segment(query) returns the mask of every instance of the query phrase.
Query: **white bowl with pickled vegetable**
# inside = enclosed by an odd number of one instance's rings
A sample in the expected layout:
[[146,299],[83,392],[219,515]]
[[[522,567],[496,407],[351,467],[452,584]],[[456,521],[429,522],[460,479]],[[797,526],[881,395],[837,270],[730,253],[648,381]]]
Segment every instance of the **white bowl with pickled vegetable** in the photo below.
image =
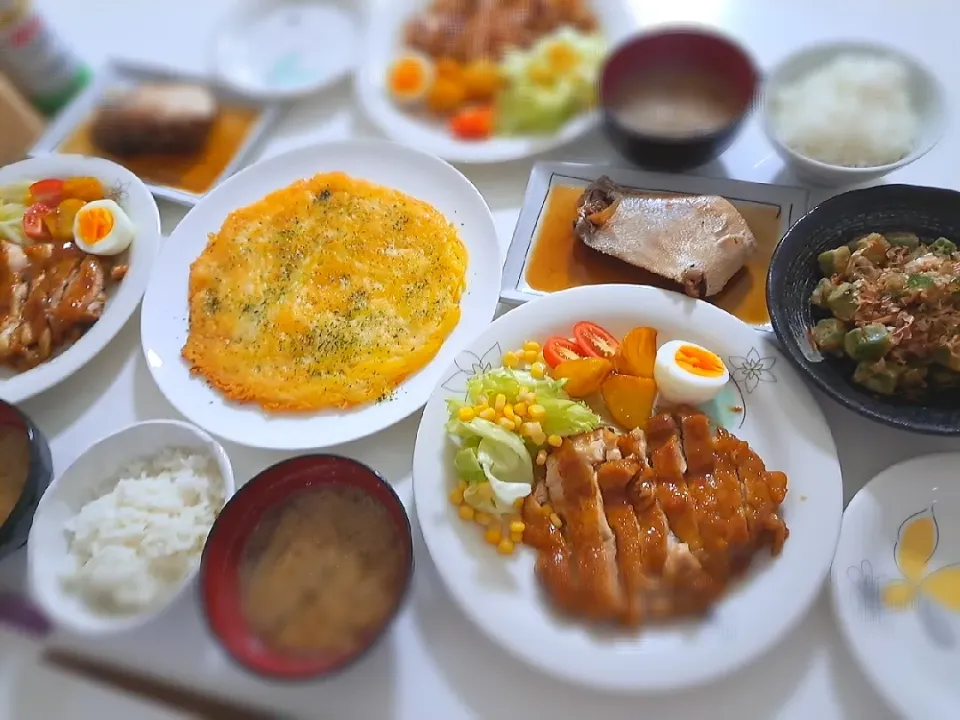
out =
[[[800,376],[749,326],[709,304],[663,290],[637,286],[605,285],[577,288],[544,296],[503,315],[459,353],[425,407],[412,460],[415,506],[427,549],[452,597],[483,632],[520,660],[569,682],[609,691],[632,692],[675,689],[707,682],[735,670],[776,644],[803,616],[817,596],[833,557],[842,515],[842,487],[839,465],[829,428]],[[630,629],[594,628],[556,613],[535,575],[536,558],[526,529],[544,528],[542,512],[514,517],[516,499],[531,495],[543,454],[610,423],[625,433],[649,419],[657,392],[674,402],[703,400],[711,390],[709,417],[755,449],[769,468],[781,469],[790,479],[781,510],[791,532],[780,555],[768,561],[758,558],[729,591],[714,604],[706,617]],[[690,362],[700,378],[730,379],[721,388],[685,383],[662,355],[670,354],[680,367]],[[548,521],[564,533],[562,508]],[[560,371],[568,359],[584,372]],[[598,382],[591,368],[609,363]],[[681,339],[684,357],[671,349]],[[609,361],[611,341],[620,347]],[[567,356],[578,348],[583,358]]]
[[[77,326],[78,339],[50,337],[46,318],[41,324],[35,316],[30,323],[16,302],[0,318],[0,396],[10,402],[20,402],[46,390],[73,374],[98,354],[130,318],[143,296],[161,240],[159,212],[156,202],[143,182],[126,168],[107,160],[82,156],[53,154],[24,160],[0,169],[0,263],[17,276],[22,291],[21,303],[38,291],[29,282],[40,272],[43,259],[70,250],[76,245],[92,258],[82,269],[96,277],[107,271],[112,277],[98,279],[104,286],[83,308],[91,314],[83,327]],[[112,256],[109,268],[98,258]]]

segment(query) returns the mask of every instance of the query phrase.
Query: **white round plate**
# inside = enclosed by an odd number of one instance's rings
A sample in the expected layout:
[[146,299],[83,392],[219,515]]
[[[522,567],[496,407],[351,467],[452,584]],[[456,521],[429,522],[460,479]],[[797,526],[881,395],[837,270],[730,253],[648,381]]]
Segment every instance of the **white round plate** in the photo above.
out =
[[[408,416],[423,405],[442,374],[465,343],[492,319],[498,301],[501,278],[501,265],[496,230],[490,211],[478,190],[461,173],[443,161],[415,150],[385,141],[344,141],[296,149],[260,162],[240,172],[208,193],[181,221],[165,245],[145,297],[141,318],[141,342],[150,371],[163,394],[185,417],[213,434],[252,447],[295,450],[327,447],[368,436]],[[228,214],[298,180],[334,170],[396,189],[430,203],[456,225],[468,251],[467,288],[461,300],[461,320],[432,361],[405,381],[389,400],[345,410],[292,414],[266,413],[257,406],[232,403],[191,372],[180,354],[188,334],[188,286],[190,265],[206,246],[209,233],[218,231]]]
[[833,603],[838,622],[855,658],[879,694],[905,717],[929,720],[955,718],[960,704],[960,686],[956,683],[960,668],[960,485],[957,481],[960,453],[927,455],[900,463],[881,472],[856,494],[846,510],[832,573]]
[[73,155],[52,154],[25,160],[0,168],[0,186],[18,181],[87,176],[98,177],[107,188],[116,189],[120,194],[119,203],[136,226],[136,236],[129,252],[129,269],[124,279],[110,290],[103,315],[80,339],[46,362],[26,372],[18,373],[0,365],[0,398],[12,403],[18,403],[45,391],[73,374],[98,354],[119,331],[137,308],[148,282],[161,240],[159,211],[156,202],[148,189],[138,177],[122,166],[104,159]]
[[[620,692],[674,689],[703,683],[739,668],[773,646],[804,616],[822,585],[834,553],[842,515],[842,490],[840,468],[829,427],[802,380],[772,345],[766,344],[755,330],[712,305],[658,289],[635,286],[609,285],[578,288],[535,299],[499,318],[455,360],[425,407],[415,446],[413,474],[417,517],[430,553],[448,589],[466,615],[487,635],[521,660],[567,681]],[[592,320],[620,337],[635,326],[652,326],[658,329],[658,343],[682,338],[711,348],[727,362],[733,380],[729,389],[743,409],[730,431],[751,444],[769,468],[785,471],[790,481],[782,512],[791,532],[780,557],[770,559],[760,552],[745,577],[730,589],[707,618],[615,634],[561,618],[547,606],[534,575],[534,554],[525,547],[506,559],[485,546],[477,525],[460,520],[447,497],[456,480],[453,466],[454,446],[445,433],[448,397],[463,397],[468,376],[500,364],[502,352],[520,346],[526,340],[569,335],[574,322]]]
[[320,90],[339,80],[352,70],[356,62],[358,36],[355,13],[347,1],[301,0],[262,0],[252,3],[244,3],[228,20],[214,43],[216,70],[221,79],[241,93],[266,100],[283,100],[297,98]]
[[[452,162],[475,163],[497,163],[536,155],[572,142],[585,134],[597,124],[598,112],[588,112],[572,119],[554,134],[538,136],[495,137],[485,141],[465,141],[454,138],[442,124],[431,124],[406,112],[394,104],[386,90],[386,75],[391,64],[403,49],[403,26],[407,19],[425,3],[414,0],[381,0],[376,9],[370,12],[362,60],[356,74],[356,90],[360,104],[366,113],[381,130],[392,139],[419,148]],[[622,36],[637,24],[621,0],[595,0],[591,4],[598,16],[609,47],[613,47]]]

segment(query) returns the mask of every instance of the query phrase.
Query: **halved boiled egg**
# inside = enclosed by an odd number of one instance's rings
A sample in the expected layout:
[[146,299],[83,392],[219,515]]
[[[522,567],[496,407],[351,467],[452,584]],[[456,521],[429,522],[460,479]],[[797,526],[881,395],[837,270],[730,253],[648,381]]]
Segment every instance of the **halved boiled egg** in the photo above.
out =
[[696,405],[705,403],[715,398],[729,379],[729,372],[719,356],[703,347],[689,342],[679,340],[666,343],[657,350],[654,368],[654,378],[662,398],[670,403]]
[[406,104],[419,102],[425,97],[433,84],[436,73],[436,69],[433,62],[425,56],[417,53],[407,53],[397,59],[390,67],[387,79],[387,86],[391,96],[399,102]]
[[93,255],[108,256],[116,255],[126,250],[133,241],[135,234],[135,226],[120,206],[114,200],[104,199],[87,203],[78,210],[74,220],[73,231],[74,239],[78,247],[84,251]]

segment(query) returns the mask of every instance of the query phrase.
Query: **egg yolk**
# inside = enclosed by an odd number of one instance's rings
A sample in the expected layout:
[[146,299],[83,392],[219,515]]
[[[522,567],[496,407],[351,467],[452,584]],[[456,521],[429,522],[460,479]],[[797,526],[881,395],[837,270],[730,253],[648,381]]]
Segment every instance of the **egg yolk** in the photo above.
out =
[[718,377],[723,375],[725,367],[720,358],[715,354],[700,347],[689,345],[683,345],[676,352],[674,358],[678,367],[685,371],[694,375],[706,377]]
[[114,226],[114,219],[112,214],[107,209],[97,207],[81,212],[79,218],[79,233],[82,240],[91,245],[101,241],[111,232]]
[[395,93],[414,93],[424,87],[426,80],[426,74],[421,59],[408,57],[399,60],[393,65],[390,76],[390,86]]
[[557,73],[562,73],[571,71],[578,65],[580,58],[576,50],[571,46],[564,43],[557,43],[550,46],[547,50],[547,58],[551,68]]

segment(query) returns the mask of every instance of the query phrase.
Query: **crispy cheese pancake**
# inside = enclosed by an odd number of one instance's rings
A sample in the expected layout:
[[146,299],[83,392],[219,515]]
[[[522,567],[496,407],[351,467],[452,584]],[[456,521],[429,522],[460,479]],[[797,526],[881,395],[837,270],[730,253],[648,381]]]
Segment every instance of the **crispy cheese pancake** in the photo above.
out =
[[397,191],[336,172],[298,181],[230,214],[191,267],[189,286],[189,334],[182,353],[193,370],[233,401],[255,403],[268,410],[307,411],[330,407],[340,408],[381,399],[432,359],[460,319],[459,303],[466,284],[467,251],[454,226],[433,206]]

